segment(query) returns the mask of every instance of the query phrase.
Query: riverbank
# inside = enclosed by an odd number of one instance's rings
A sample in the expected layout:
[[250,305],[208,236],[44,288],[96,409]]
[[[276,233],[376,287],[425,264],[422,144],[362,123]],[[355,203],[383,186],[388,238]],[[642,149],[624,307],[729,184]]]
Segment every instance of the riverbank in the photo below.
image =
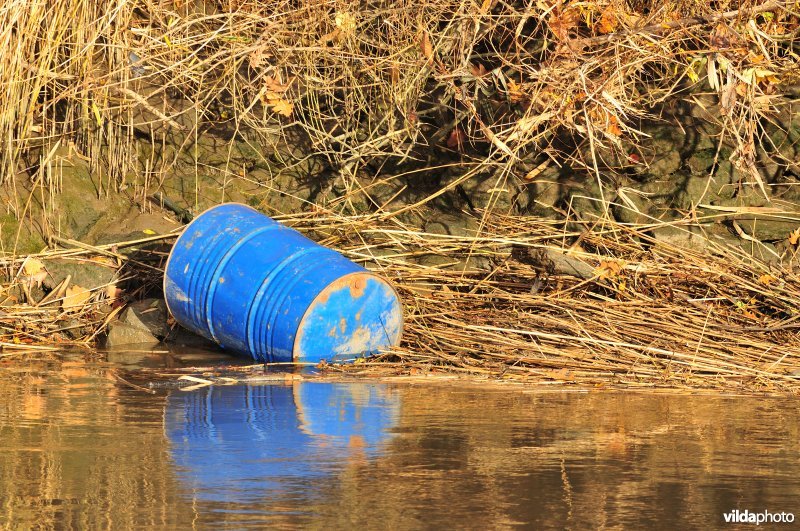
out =
[[23,17],[16,9],[1,10],[8,43],[0,80],[8,96],[0,106],[0,201],[5,208],[0,216],[0,356],[16,356],[53,344],[119,347],[195,340],[169,320],[161,298],[162,269],[172,243],[190,217],[224,201],[248,204],[386,276],[397,286],[405,306],[406,333],[399,349],[343,370],[388,370],[410,375],[437,371],[519,381],[796,393],[800,386],[797,255],[800,232],[799,16],[794,2],[760,1],[745,6],[688,2],[675,6],[652,2],[481,2],[438,0],[398,8],[382,5],[257,2],[170,2],[146,5],[35,1]]
[[[405,328],[402,346],[370,361],[341,370],[368,371],[385,362],[388,370],[411,375],[445,372],[508,380],[605,386],[709,388],[730,391],[796,393],[800,386],[800,350],[796,309],[800,303],[800,282],[790,269],[759,260],[718,238],[695,231],[689,223],[668,225],[681,238],[667,242],[652,235],[665,224],[635,226],[596,221],[579,227],[528,216],[506,216],[488,213],[472,220],[479,228],[469,237],[404,228],[390,215],[345,217],[319,212],[284,217],[282,221],[389,278],[399,290],[405,309]],[[185,340],[165,313],[159,290],[159,276],[173,234],[162,234],[130,242],[51,251],[22,258],[15,263],[19,274],[5,294],[2,319],[6,329],[2,356],[47,343],[92,345],[106,336],[116,348],[140,348],[142,344]],[[703,244],[692,248],[675,243],[690,237]]]

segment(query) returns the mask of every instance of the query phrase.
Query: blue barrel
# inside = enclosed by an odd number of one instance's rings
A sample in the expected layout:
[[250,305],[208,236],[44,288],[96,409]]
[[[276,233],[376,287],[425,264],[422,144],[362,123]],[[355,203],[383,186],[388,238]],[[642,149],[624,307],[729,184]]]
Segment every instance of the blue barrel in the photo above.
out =
[[261,362],[312,362],[347,359],[369,355],[398,344],[402,330],[402,308],[397,294],[388,282],[330,249],[320,246],[297,232],[242,204],[228,203],[211,208],[195,218],[182,233],[170,253],[165,270],[164,289],[167,307],[179,324],[229,350],[249,355]]

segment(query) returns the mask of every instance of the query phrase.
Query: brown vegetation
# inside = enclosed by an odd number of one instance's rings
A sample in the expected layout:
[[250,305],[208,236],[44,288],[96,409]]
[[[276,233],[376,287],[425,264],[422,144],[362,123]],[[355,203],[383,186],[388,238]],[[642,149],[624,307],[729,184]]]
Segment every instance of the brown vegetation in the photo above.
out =
[[[200,136],[211,132],[224,139],[255,138],[264,159],[271,144],[300,141],[310,150],[270,164],[296,165],[311,154],[324,156],[347,192],[369,195],[355,175],[365,171],[377,179],[456,166],[458,176],[402,210],[354,216],[345,201],[287,219],[355,259],[368,261],[400,286],[408,309],[406,341],[392,356],[414,370],[437,368],[524,379],[797,391],[800,352],[795,330],[800,291],[792,264],[798,238],[785,242],[784,265],[769,265],[712,239],[704,239],[705,253],[689,251],[652,239],[658,220],[624,224],[603,215],[551,222],[495,211],[493,199],[477,207],[479,231],[467,236],[435,236],[403,224],[402,214],[416,210],[476,175],[533,182],[545,166],[569,166],[598,184],[602,213],[610,207],[600,178],[650,164],[647,127],[685,112],[697,113],[716,132],[717,160],[726,145],[741,187],[754,187],[768,197],[768,168],[800,177],[797,160],[789,160],[772,132],[783,131],[791,143],[798,82],[798,10],[795,2],[777,0],[744,2],[593,0],[382,2],[190,1],[172,2],[33,1],[23,7],[7,2],[0,14],[3,54],[0,78],[6,97],[0,107],[0,152],[6,213],[18,219],[36,217],[51,245],[42,255],[4,260],[10,281],[3,288],[2,337],[5,356],[25,344],[50,342],[76,327],[71,342],[92,341],[118,310],[116,284],[79,291],[67,281],[52,287],[44,297],[30,293],[40,271],[35,264],[56,254],[77,259],[104,256],[121,276],[153,277],[163,254],[135,257],[118,245],[90,246],[59,240],[46,199],[59,193],[63,149],[88,162],[100,197],[118,191],[145,205],[177,158],[168,154],[189,150]],[[464,266],[449,269],[419,265],[421,255],[439,255]],[[703,216],[692,208],[676,226],[690,225]],[[246,176],[247,168],[230,166],[225,175]],[[562,254],[574,270],[555,267]],[[29,195],[15,193],[24,179]],[[203,160],[195,159],[195,172],[204,171]],[[469,258],[484,257],[480,269]],[[794,215],[777,208],[770,215]]]

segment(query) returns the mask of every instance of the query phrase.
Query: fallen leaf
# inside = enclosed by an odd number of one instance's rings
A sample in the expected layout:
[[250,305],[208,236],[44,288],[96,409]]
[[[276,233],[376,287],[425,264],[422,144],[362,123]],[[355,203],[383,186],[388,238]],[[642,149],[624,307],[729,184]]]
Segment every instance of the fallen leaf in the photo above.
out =
[[264,84],[269,92],[276,94],[282,94],[289,90],[294,79],[295,78],[290,79],[285,85],[271,76],[265,76],[264,80]]
[[29,276],[35,275],[40,272],[44,270],[44,266],[43,262],[37,259],[33,258],[28,258],[25,262],[23,266],[23,274]]
[[517,83],[513,80],[509,80],[507,84],[507,88],[506,93],[508,100],[512,103],[517,103],[523,100],[525,96],[522,85]]
[[580,18],[578,10],[571,8],[553,10],[548,20],[548,25],[557,39],[561,41],[566,41],[570,36],[570,32],[575,29]]
[[347,35],[354,35],[357,27],[357,23],[353,15],[347,12],[340,12],[335,15],[334,21],[337,28],[341,30],[341,32]]
[[42,282],[47,278],[48,274],[44,268],[44,264],[39,260],[34,258],[30,258],[24,262],[22,270],[23,277],[28,279],[29,282],[35,282],[37,286],[41,286]]
[[618,276],[622,269],[622,265],[616,261],[610,260],[602,260],[599,266],[594,271],[594,275],[601,279],[610,279]]
[[98,257],[93,257],[87,260],[95,264],[98,264],[106,267],[110,267],[117,268],[118,264],[116,259],[108,256],[96,256]]
[[769,83],[776,84],[780,81],[776,72],[763,68],[757,67],[753,67],[744,70],[741,74],[736,74],[739,79],[746,84],[754,86],[764,82]]
[[92,101],[91,106],[94,115],[98,125],[98,127],[102,127],[103,123],[103,122],[100,110],[96,103],[97,102]]
[[770,274],[763,274],[758,278],[758,282],[766,286],[770,286],[776,283],[778,280],[776,277]]
[[117,287],[115,283],[110,283],[112,284],[107,285],[105,289],[105,293],[106,297],[110,300],[114,300],[121,296],[123,292]]
[[91,291],[78,285],[73,285],[66,288],[65,296],[62,302],[62,309],[67,312],[78,311],[88,302],[91,296]]
[[423,56],[430,62],[432,62],[434,58],[433,55],[433,49],[430,37],[427,31],[423,30],[420,40],[420,46]]
[[466,139],[466,133],[457,125],[451,132],[446,142],[447,147],[451,149],[458,149],[460,152],[463,148],[463,144]]
[[486,75],[487,71],[483,64],[479,63],[475,64],[470,64],[470,70],[473,77],[480,78]]
[[273,112],[286,117],[291,117],[293,110],[293,104],[287,100],[283,99],[280,99],[275,102],[271,104]]
[[620,127],[616,116],[612,114],[608,114],[608,122],[606,126],[606,132],[612,135],[617,136],[621,136],[622,132]]
[[609,5],[602,11],[598,25],[598,30],[600,34],[607,34],[615,32],[619,26],[619,22],[616,15],[616,9],[614,5]]
[[149,235],[153,235],[157,234],[154,230],[150,229],[146,229],[142,230],[143,233]]
[[798,228],[791,232],[788,238],[789,243],[792,245],[797,245],[800,240],[800,227],[798,227]]
[[544,376],[554,380],[565,381],[575,381],[575,378],[567,368],[563,368],[558,370],[544,370]]

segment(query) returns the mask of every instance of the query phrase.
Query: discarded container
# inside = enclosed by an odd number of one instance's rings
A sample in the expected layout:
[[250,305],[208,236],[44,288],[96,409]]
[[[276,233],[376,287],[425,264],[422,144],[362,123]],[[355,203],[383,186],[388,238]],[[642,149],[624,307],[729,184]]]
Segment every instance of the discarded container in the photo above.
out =
[[245,205],[229,203],[211,208],[194,219],[186,228],[172,249],[165,270],[164,289],[167,306],[178,323],[232,351],[248,354],[258,361],[273,362],[334,360],[365,356],[399,343],[402,327],[402,309],[396,293],[387,281],[350,261],[335,251],[325,248]]

